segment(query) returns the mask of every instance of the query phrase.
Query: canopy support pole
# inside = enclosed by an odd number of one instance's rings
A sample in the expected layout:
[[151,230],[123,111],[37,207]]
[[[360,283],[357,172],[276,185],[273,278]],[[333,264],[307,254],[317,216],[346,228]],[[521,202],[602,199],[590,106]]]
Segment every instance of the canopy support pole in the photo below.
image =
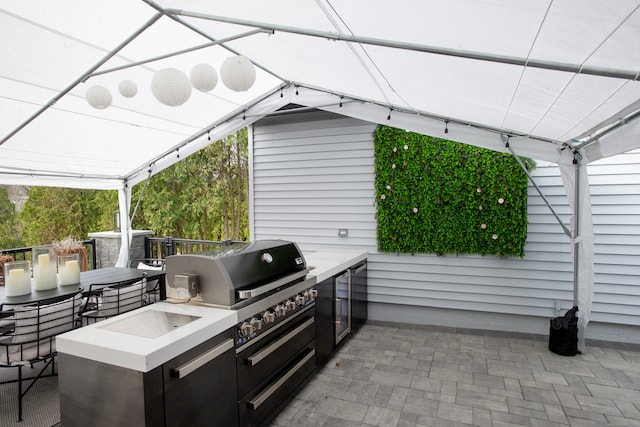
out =
[[189,48],[154,57],[120,66],[92,73],[85,78],[85,81],[92,77],[126,69],[153,62],[175,56],[177,56],[194,51],[210,47],[256,34],[261,33],[272,33],[271,31],[262,29],[256,29],[233,36],[231,36],[207,43]]
[[594,291],[593,226],[588,185],[588,179],[584,183],[582,174],[587,171],[581,163],[582,154],[577,151],[573,151],[573,165],[560,164],[559,166],[570,205],[573,211],[572,224],[572,230],[565,226],[543,194],[522,162],[510,146],[507,136],[500,134],[507,147],[551,211],[558,222],[562,227],[565,233],[571,240],[572,257],[573,305],[579,307],[580,313],[578,317],[578,351],[584,351],[585,345],[586,328],[589,322],[592,299]]
[[128,37],[114,49],[109,52],[88,70],[66,87],[16,128],[0,140],[0,146],[38,117],[83,81],[100,67],[114,56],[127,45],[154,23],[164,15],[161,13],[157,13],[152,17],[136,31]]
[[580,168],[580,158],[578,153],[574,151],[574,165],[575,181],[574,208],[573,234],[576,238],[573,239],[573,278],[574,282],[573,295],[573,305],[578,307],[579,295],[579,289],[580,243],[581,232],[580,223],[581,219],[580,215],[581,209],[581,205],[580,201],[581,197],[580,190],[581,186],[580,179],[581,175]]
[[121,244],[119,254],[115,266],[120,267],[127,267],[129,262],[130,254],[130,247],[132,239],[132,233],[131,222],[129,217],[129,213],[131,201],[131,189],[126,179],[122,182],[122,186],[118,191],[119,210],[121,229],[120,231],[121,235]]
[[539,187],[529,172],[513,149],[510,145],[508,140],[509,138],[503,134],[501,134],[501,137],[505,143],[505,146],[510,152],[513,156],[520,167],[524,172],[527,176],[529,180],[532,184],[561,227],[566,235],[570,238],[574,235],[570,229],[563,223],[559,216],[556,212]]
[[582,161],[583,157],[582,153],[578,151],[573,151],[573,165],[561,164],[559,166],[569,203],[572,210],[572,225],[574,236],[571,240],[573,271],[573,305],[579,307],[578,324],[578,351],[584,351],[587,326],[589,322],[595,286],[594,243],[594,234],[588,174],[585,166]]
[[524,58],[445,48],[435,46],[404,42],[332,32],[321,31],[255,21],[213,15],[177,9],[165,9],[165,14],[172,16],[184,16],[194,18],[258,28],[287,33],[321,38],[331,40],[351,42],[441,55],[506,64],[565,72],[615,78],[634,81],[640,80],[640,73],[636,70],[620,70],[585,66],[584,64],[573,64],[539,60],[531,58]]
[[[640,118],[640,108],[639,108],[626,116],[616,118],[615,121],[604,126],[598,126],[597,130],[589,134],[588,137],[578,144],[574,145],[575,149],[580,150],[597,141],[598,139],[603,137],[625,125]],[[640,103],[636,103],[639,107],[640,107]],[[582,139],[578,138],[579,142]]]

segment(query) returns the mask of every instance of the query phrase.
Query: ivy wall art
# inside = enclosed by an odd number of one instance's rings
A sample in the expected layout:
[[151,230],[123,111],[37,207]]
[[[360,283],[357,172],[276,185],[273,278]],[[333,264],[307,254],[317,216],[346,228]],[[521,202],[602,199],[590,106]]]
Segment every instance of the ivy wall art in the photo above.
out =
[[[527,176],[512,155],[379,125],[374,133],[375,167],[375,187],[377,210],[377,231],[378,249],[383,252],[401,253],[470,254],[523,257],[527,231]],[[536,165],[530,158],[520,158],[527,169],[532,170]]]

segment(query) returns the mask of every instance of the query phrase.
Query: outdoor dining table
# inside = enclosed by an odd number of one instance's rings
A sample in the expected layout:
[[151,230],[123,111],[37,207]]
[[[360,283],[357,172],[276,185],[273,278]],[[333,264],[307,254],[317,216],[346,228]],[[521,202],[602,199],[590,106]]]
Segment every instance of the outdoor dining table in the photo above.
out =
[[3,312],[4,306],[29,305],[39,303],[45,303],[48,301],[55,301],[63,299],[66,296],[70,297],[75,294],[83,290],[83,286],[79,285],[59,286],[53,289],[40,291],[33,291],[29,294],[17,296],[6,296],[5,293],[6,287],[0,287],[0,312]]
[[53,289],[41,291],[33,291],[29,294],[9,297],[5,295],[5,287],[0,287],[0,311],[4,310],[2,306],[25,305],[40,303],[51,300],[58,300],[65,296],[71,296],[81,291],[86,294],[93,284],[93,290],[98,290],[100,285],[109,286],[114,283],[132,280],[141,280],[145,278],[149,280],[159,280],[160,284],[159,288],[161,301],[166,299],[166,290],[164,285],[165,279],[165,271],[147,270],[134,268],[116,267],[109,267],[86,271],[80,273],[80,281],[79,285],[59,286]]

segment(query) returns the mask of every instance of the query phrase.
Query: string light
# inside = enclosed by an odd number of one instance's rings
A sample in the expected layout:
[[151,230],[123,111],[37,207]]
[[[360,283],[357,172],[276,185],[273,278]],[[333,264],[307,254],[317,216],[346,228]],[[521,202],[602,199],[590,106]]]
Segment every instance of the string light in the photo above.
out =
[[343,104],[343,98],[345,97],[341,96],[340,99],[339,107],[342,108]]
[[391,113],[393,110],[394,109],[390,109],[387,117],[387,120],[391,120]]
[[445,126],[444,133],[447,134],[448,134],[449,130],[448,131],[448,126],[449,120],[445,120]]

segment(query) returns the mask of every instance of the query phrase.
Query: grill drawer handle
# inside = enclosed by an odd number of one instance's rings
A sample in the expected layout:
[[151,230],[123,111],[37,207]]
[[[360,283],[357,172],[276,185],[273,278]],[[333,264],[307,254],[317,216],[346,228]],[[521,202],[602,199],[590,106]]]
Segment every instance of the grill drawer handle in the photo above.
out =
[[254,366],[267,357],[291,339],[300,332],[306,328],[310,325],[314,323],[314,318],[309,318],[309,319],[279,339],[263,349],[257,353],[247,358],[248,363],[249,362],[250,366]]
[[306,267],[305,269],[271,282],[267,284],[253,289],[247,290],[242,290],[238,291],[238,298],[243,299],[252,298],[263,294],[279,287],[289,282],[305,277],[310,270]]
[[217,346],[193,359],[171,370],[171,375],[180,379],[181,379],[192,373],[207,363],[213,360],[234,346],[234,340],[229,338]]
[[311,350],[308,354],[288,371],[285,375],[281,377],[274,383],[268,388],[249,402],[253,410],[257,410],[260,405],[270,398],[272,394],[276,392],[280,387],[309,361],[315,354],[315,350]]

